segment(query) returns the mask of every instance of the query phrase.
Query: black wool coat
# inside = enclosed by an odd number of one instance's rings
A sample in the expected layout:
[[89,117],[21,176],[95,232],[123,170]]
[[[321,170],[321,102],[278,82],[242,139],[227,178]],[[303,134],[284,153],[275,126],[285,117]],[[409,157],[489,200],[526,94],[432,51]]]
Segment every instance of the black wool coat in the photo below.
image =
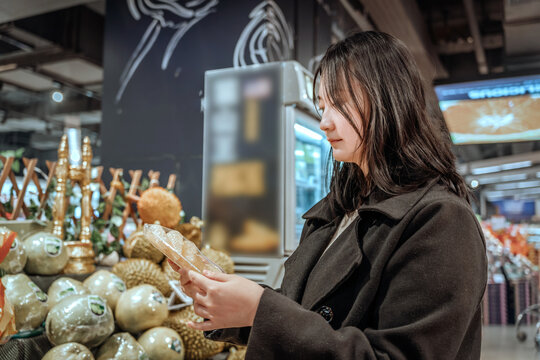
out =
[[481,300],[486,286],[487,264],[483,234],[475,216],[467,203],[433,180],[428,186],[406,194],[390,197],[373,194],[358,210],[359,216],[322,254],[343,217],[332,218],[326,198],[318,203],[304,215],[306,222],[298,248],[285,263],[285,273],[281,290],[264,289],[252,328],[223,329],[207,334],[211,339],[248,344],[247,359],[479,359],[481,344]]

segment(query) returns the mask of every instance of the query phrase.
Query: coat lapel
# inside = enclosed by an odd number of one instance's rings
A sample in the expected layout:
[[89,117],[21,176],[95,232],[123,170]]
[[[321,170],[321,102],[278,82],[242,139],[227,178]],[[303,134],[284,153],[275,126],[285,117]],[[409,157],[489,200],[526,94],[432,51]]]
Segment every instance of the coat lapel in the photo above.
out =
[[367,221],[368,213],[379,213],[395,221],[400,220],[425,194],[428,190],[438,182],[438,177],[428,182],[424,187],[412,192],[394,196],[387,195],[379,191],[374,191],[363,205],[358,209],[359,217],[352,226],[345,230],[328,251],[321,258],[321,255],[335,232],[342,217],[333,218],[329,208],[328,199],[324,198],[304,214],[303,218],[309,221],[316,221],[321,223],[320,227],[302,239],[298,248],[285,263],[285,273],[281,290],[283,294],[301,304],[304,308],[311,309],[344,282],[357,268],[361,263],[363,255],[359,243],[370,225]]
[[362,254],[358,242],[358,228],[359,220],[355,220],[355,222],[346,229],[341,234],[315,265],[311,273],[301,301],[302,306],[307,309],[311,309],[321,301],[326,296],[331,293],[347,279],[356,269],[360,264],[362,260]]
[[317,262],[337,228],[337,222],[341,219],[339,218],[314,231],[303,239],[294,253],[285,263],[285,272],[281,290],[283,294],[299,303],[307,281],[308,276]]

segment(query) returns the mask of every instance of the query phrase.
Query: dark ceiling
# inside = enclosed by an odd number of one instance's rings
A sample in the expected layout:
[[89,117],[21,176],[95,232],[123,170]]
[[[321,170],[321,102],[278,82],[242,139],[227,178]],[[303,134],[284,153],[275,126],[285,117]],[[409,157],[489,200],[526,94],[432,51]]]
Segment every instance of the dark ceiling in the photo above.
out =
[[[81,114],[81,128],[94,139],[95,147],[99,142],[104,22],[104,1],[79,0],[77,6],[39,13],[39,8],[43,2],[35,0],[23,0],[39,15],[7,21],[0,25],[0,113],[0,149],[17,145],[28,146],[28,137],[20,134],[34,128],[39,135],[29,137],[38,142],[37,148],[52,150],[54,142],[64,129],[62,114]],[[439,82],[453,82],[526,73],[540,73],[540,42],[537,35],[540,31],[540,0],[317,0],[334,19],[333,31],[335,39],[354,30],[376,29],[392,33],[409,45],[428,81]],[[532,142],[457,146],[455,151],[461,163],[540,150],[540,141]],[[50,96],[55,89],[63,90],[66,100],[60,104],[51,103]],[[0,6],[0,19],[9,19]],[[60,71],[61,66],[73,68],[71,72]],[[432,94],[431,103],[436,105],[436,99]],[[11,0],[16,4],[22,0]]]

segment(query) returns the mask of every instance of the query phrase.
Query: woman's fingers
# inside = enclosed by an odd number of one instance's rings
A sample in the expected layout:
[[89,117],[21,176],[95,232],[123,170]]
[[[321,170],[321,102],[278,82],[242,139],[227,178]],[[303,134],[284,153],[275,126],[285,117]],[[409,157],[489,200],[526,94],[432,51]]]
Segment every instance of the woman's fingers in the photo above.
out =
[[202,275],[197,272],[190,270],[188,273],[188,277],[194,285],[203,290],[203,292],[207,293],[210,287],[211,288],[212,287],[212,283],[213,281]]
[[211,305],[208,303],[208,299],[206,295],[199,292],[196,292],[192,298],[195,304],[196,303],[197,303],[205,307],[206,308],[207,308]]
[[172,261],[171,260],[167,258],[167,260],[172,269],[177,272],[181,272],[180,271],[181,268]]
[[210,279],[217,281],[223,282],[229,280],[229,274],[222,273],[205,270],[204,272],[203,270],[203,275]]
[[167,260],[172,269],[176,272],[180,274],[181,280],[184,279],[183,281],[186,282],[188,278],[188,271],[190,270],[180,266],[179,266],[169,259],[167,257]]
[[190,283],[191,284],[185,285],[187,286],[182,286],[182,291],[187,295],[192,298],[194,298],[198,291],[198,289]]
[[207,308],[200,304],[201,303],[194,302],[194,304],[193,305],[195,314],[203,318],[208,319],[212,319],[213,317],[210,313]]
[[167,260],[172,269],[180,275],[180,282],[183,287],[185,287],[190,281],[188,274],[188,269],[183,268],[179,266],[167,258]]
[[216,326],[212,320],[207,320],[209,321],[199,322],[188,322],[187,325],[191,328],[196,330],[207,331],[214,330],[220,328],[220,326]]
[[191,284],[191,281],[188,276],[184,276],[180,278],[180,283],[182,287],[185,287]]

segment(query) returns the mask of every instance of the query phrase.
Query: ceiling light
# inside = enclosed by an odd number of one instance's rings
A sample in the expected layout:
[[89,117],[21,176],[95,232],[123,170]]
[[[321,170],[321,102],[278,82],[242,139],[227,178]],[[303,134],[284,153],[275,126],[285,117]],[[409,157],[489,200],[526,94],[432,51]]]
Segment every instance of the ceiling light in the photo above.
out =
[[477,175],[497,172],[516,169],[529,167],[532,166],[532,161],[521,161],[517,162],[502,164],[500,165],[483,167],[475,168],[471,170],[472,174]]
[[488,198],[500,198],[506,196],[504,195],[508,195],[503,191],[489,191],[485,193]]
[[501,177],[501,181],[505,182],[510,181],[514,181],[523,180],[527,179],[527,174],[516,174],[512,175],[506,175]]
[[51,96],[52,100],[58,103],[62,102],[64,98],[64,95],[59,91],[54,91]]
[[532,161],[529,160],[527,161],[516,162],[512,163],[502,164],[501,167],[502,170],[510,170],[515,169],[524,168],[532,166]]
[[528,176],[524,173],[519,173],[521,174],[516,174],[500,176],[496,176],[482,177],[478,179],[480,185],[495,184],[493,183],[506,182],[513,181],[526,180]]
[[476,180],[472,180],[470,184],[473,189],[477,188],[479,185],[479,184],[478,180],[474,179]]
[[488,167],[484,167],[472,169],[472,174],[477,175],[489,173],[497,172],[501,171],[501,166],[490,166]]
[[500,184],[495,185],[495,190],[503,190],[518,189],[534,187],[540,187],[540,181],[536,180],[531,180],[533,181],[526,181],[514,183],[510,183]]

